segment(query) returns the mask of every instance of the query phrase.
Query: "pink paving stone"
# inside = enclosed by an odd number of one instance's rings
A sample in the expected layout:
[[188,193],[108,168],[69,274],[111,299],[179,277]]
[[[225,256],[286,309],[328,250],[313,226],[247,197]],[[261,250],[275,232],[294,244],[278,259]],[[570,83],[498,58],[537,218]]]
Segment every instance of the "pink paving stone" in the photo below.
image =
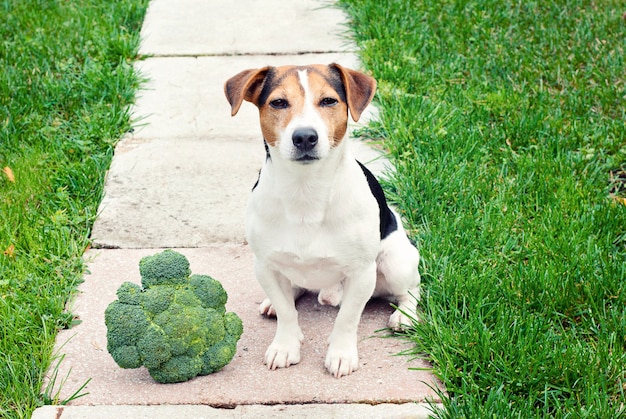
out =
[[67,398],[90,378],[85,391],[90,394],[72,401],[71,405],[109,405],[202,404],[220,407],[255,404],[332,403],[396,403],[440,400],[433,388],[439,386],[430,371],[414,370],[430,367],[425,361],[397,353],[412,348],[410,343],[398,338],[385,337],[384,327],[392,309],[387,302],[380,300],[371,301],[364,311],[359,331],[360,369],[349,376],[337,379],[327,374],[323,365],[327,339],[337,312],[337,308],[319,305],[315,295],[307,294],[298,301],[301,326],[305,337],[300,364],[270,372],[262,362],[263,355],[275,332],[275,321],[259,315],[257,307],[265,296],[253,275],[251,250],[245,245],[220,245],[206,248],[176,249],[190,259],[192,273],[211,275],[222,283],[229,295],[227,310],[236,312],[242,319],[245,331],[238,344],[238,350],[232,362],[219,372],[176,384],[159,384],[153,381],[145,368],[124,370],[118,367],[106,350],[106,328],[104,324],[104,312],[109,303],[116,299],[115,292],[124,281],[140,282],[138,264],[141,257],[158,252],[162,249],[90,250],[85,254],[89,270],[70,309],[82,322],[71,329],[60,331],[57,340],[57,351],[65,356],[59,367],[59,379],[69,376],[61,390],[61,398]]

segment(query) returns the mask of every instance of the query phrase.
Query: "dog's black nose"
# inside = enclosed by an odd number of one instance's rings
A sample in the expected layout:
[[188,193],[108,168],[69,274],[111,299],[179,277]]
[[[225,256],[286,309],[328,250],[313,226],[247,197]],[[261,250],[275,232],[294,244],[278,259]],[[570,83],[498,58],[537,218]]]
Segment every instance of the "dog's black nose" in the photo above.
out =
[[292,137],[292,141],[294,145],[299,151],[306,152],[310,151],[314,148],[318,141],[318,135],[316,131],[312,128],[304,128],[294,131]]

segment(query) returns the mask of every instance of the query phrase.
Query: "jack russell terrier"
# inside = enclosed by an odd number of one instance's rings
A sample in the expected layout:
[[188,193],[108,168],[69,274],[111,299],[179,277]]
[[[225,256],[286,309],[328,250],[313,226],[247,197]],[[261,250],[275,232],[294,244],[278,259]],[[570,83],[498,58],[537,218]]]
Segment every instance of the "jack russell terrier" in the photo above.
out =
[[264,361],[270,369],[287,367],[300,361],[300,349],[303,336],[294,302],[306,290],[319,290],[318,300],[321,304],[340,305],[332,333],[329,338],[325,366],[332,376],[339,377],[350,374],[358,368],[357,331],[363,309],[371,297],[387,297],[397,302],[397,308],[390,318],[389,326],[395,330],[411,323],[411,317],[416,318],[416,305],[419,298],[419,252],[406,235],[399,216],[388,206],[381,187],[371,172],[351,155],[346,140],[348,111],[356,122],[372,99],[376,88],[376,80],[364,74],[335,64],[324,65],[269,67],[242,71],[225,82],[225,93],[235,115],[245,99],[258,107],[266,152],[266,159],[250,197],[247,212],[246,235],[254,255],[255,273],[268,298],[259,306],[262,314],[277,317],[277,329],[273,341],[266,352]]

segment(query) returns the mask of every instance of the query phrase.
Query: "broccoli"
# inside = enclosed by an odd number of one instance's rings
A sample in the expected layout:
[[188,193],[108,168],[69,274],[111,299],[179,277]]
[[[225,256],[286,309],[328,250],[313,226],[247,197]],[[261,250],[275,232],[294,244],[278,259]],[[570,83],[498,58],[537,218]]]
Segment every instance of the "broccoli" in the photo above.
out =
[[145,366],[154,380],[161,383],[169,383],[186,381],[198,375],[206,375],[220,370],[231,361],[236,352],[236,344],[244,330],[241,320],[235,313],[225,311],[227,294],[220,282],[206,275],[191,275],[187,258],[171,249],[154,255],[145,257],[139,263],[142,286],[128,282],[123,283],[117,291],[117,300],[110,303],[105,312],[105,323],[107,327],[107,350],[121,368],[137,368]]

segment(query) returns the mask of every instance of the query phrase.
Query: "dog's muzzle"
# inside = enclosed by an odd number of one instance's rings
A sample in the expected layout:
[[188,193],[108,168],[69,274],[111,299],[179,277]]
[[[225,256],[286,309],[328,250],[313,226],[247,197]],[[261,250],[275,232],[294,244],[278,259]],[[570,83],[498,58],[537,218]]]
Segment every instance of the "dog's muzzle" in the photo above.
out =
[[291,139],[296,150],[296,154],[294,160],[301,162],[306,162],[320,159],[315,151],[315,148],[318,143],[318,135],[316,130],[312,128],[302,128],[294,131]]

